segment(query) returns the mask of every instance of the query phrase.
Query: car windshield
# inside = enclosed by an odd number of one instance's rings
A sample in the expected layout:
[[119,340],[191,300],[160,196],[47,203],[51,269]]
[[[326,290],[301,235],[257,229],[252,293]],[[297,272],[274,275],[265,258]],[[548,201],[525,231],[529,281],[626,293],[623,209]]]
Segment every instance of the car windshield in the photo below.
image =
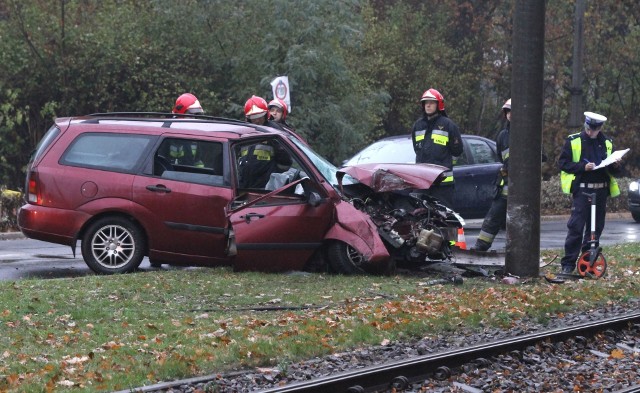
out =
[[351,165],[373,163],[415,163],[415,154],[412,143],[409,138],[401,139],[382,140],[375,142],[347,161],[344,165]]
[[[314,151],[308,146],[296,138],[291,137],[291,140],[300,148],[327,181],[336,188],[338,183],[336,175],[338,168],[323,157]],[[345,175],[343,179],[343,184],[352,184],[359,183],[355,179],[348,175]]]

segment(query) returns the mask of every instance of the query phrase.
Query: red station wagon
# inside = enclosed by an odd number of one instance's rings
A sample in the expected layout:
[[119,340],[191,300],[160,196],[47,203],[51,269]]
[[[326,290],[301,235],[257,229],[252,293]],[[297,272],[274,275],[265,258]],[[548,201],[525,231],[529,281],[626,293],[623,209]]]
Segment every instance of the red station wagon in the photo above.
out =
[[146,255],[152,264],[215,266],[230,265],[236,270],[281,271],[295,270],[330,271],[346,274],[363,273],[391,273],[399,260],[420,263],[450,258],[450,248],[464,222],[460,217],[431,198],[409,190],[425,190],[442,180],[443,167],[425,164],[356,165],[339,170],[295,137],[270,128],[233,120],[201,116],[177,118],[167,114],[118,114],[112,113],[70,118],[58,118],[40,142],[27,167],[26,204],[19,210],[19,227],[30,238],[71,246],[73,253],[79,240],[83,258],[93,271],[105,274],[131,272],[137,268]]

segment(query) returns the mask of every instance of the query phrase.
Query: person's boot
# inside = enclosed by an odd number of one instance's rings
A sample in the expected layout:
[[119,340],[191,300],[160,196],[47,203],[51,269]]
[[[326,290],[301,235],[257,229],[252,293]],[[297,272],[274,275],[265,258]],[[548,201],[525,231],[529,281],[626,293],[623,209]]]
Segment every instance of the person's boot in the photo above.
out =
[[563,265],[561,269],[561,273],[564,274],[572,274],[575,268],[575,267],[567,265]]
[[479,251],[483,252],[489,250],[491,246],[492,245],[482,240],[477,239],[475,245],[470,249],[473,251]]

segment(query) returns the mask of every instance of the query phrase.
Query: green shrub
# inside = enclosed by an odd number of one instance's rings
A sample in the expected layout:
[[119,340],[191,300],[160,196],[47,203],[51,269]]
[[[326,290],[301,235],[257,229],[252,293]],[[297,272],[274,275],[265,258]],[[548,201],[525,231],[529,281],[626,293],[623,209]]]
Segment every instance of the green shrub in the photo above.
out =
[[19,191],[6,190],[1,190],[0,203],[0,232],[13,231],[18,229],[17,222],[17,213],[22,201],[22,195]]

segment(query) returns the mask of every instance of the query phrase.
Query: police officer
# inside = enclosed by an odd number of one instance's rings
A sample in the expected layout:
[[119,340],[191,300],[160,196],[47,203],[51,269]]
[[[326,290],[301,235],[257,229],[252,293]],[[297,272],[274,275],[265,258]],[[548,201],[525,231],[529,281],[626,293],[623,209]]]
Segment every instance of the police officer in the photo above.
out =
[[584,128],[582,132],[570,135],[565,142],[558,161],[561,172],[561,186],[563,192],[572,194],[572,202],[571,215],[567,224],[568,231],[564,246],[565,254],[561,261],[562,273],[569,274],[573,272],[580,253],[589,250],[591,214],[591,200],[585,193],[596,193],[595,240],[599,239],[605,224],[606,204],[607,196],[615,197],[621,194],[617,183],[612,175],[620,174],[621,168],[619,161],[605,167],[596,169],[597,165],[613,152],[613,144],[611,139],[601,132],[607,117],[591,112],[584,112],[585,118]]
[[508,99],[502,107],[503,114],[506,121],[506,126],[498,135],[496,139],[496,145],[500,160],[503,164],[496,179],[496,193],[491,206],[483,222],[480,233],[472,250],[481,251],[487,251],[491,246],[498,232],[506,223],[508,184],[509,141],[509,137],[511,114],[511,99]]
[[420,100],[423,112],[423,116],[414,123],[412,130],[412,138],[414,150],[416,154],[416,163],[426,163],[435,164],[447,167],[449,170],[445,172],[446,180],[430,189],[430,194],[436,198],[447,207],[452,208],[453,202],[454,181],[452,168],[453,164],[453,157],[461,155],[463,151],[461,136],[457,125],[448,118],[445,110],[444,97],[436,90],[431,88],[424,92]]

